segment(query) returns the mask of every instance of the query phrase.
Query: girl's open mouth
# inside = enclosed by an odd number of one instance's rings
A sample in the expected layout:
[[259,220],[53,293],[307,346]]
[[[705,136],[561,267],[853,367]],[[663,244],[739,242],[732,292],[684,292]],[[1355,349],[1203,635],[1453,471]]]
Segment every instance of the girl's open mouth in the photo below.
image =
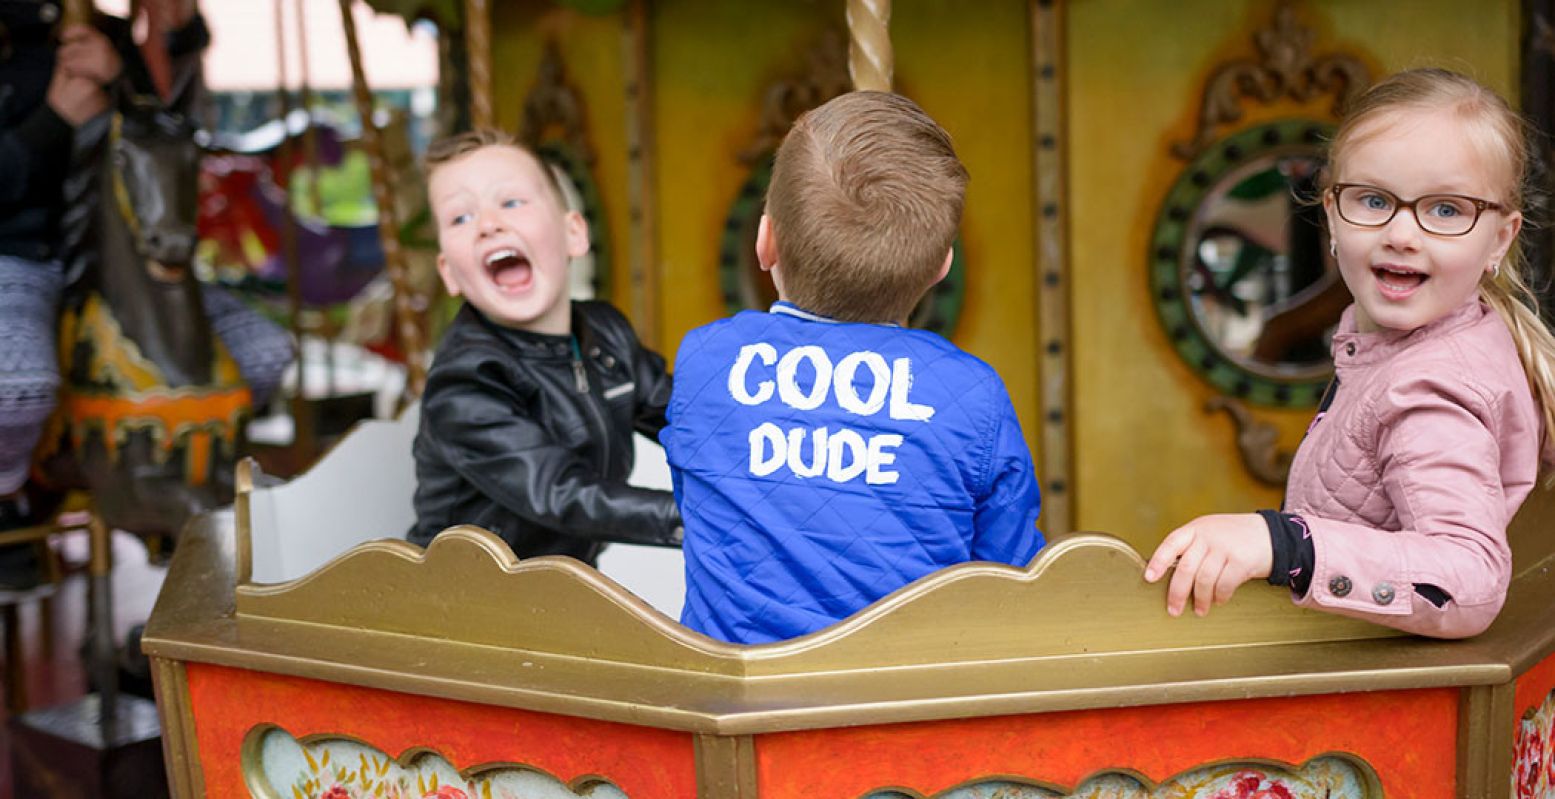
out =
[[1372,269],[1374,275],[1383,296],[1389,299],[1403,299],[1411,294],[1430,278],[1425,273],[1398,267],[1379,266]]
[[494,283],[501,289],[508,291],[517,291],[528,287],[532,279],[533,271],[529,260],[517,250],[512,248],[505,248],[492,252],[486,256],[484,264]]

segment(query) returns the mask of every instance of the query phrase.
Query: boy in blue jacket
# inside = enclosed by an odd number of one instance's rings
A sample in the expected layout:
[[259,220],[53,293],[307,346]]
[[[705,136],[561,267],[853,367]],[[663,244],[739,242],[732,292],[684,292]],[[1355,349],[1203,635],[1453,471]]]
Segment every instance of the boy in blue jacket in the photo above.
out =
[[667,426],[662,433],[684,522],[687,592],[682,624],[716,638],[737,643],[759,643],[796,637],[829,626],[924,575],[953,564],[980,559],[1024,566],[1045,542],[1035,525],[1040,502],[1032,461],[1006,390],[995,370],[936,334],[904,327],[913,306],[948,272],[968,178],[945,131],[911,101],[891,93],[854,91],[800,116],[778,151],[757,240],[758,263],[771,274],[781,299],[767,312],[747,311],[690,332],[680,346]]

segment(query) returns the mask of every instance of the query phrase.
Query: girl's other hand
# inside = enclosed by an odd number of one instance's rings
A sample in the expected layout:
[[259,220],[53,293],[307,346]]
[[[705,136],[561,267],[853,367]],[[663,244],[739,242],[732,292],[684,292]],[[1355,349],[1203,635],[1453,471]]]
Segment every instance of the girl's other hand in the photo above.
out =
[[1167,611],[1174,616],[1181,615],[1190,593],[1193,597],[1195,614],[1205,616],[1212,605],[1225,604],[1241,584],[1251,579],[1268,577],[1272,567],[1273,553],[1267,524],[1258,514],[1217,514],[1200,517],[1176,529],[1166,537],[1149,560],[1144,575],[1147,582],[1157,582],[1175,562],[1176,569],[1168,588]]

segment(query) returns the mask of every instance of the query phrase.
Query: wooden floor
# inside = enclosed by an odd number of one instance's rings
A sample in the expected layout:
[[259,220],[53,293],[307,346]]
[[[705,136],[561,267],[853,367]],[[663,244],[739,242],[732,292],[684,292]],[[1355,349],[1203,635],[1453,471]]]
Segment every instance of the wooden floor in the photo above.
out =
[[[86,626],[87,600],[87,578],[84,568],[70,571],[55,598],[48,619],[36,603],[21,608],[20,615],[27,678],[28,708],[35,709],[73,701],[85,695],[88,686],[79,651]],[[165,568],[148,562],[147,551],[138,538],[118,531],[114,536],[114,565],[113,596],[115,603],[114,624],[116,639],[121,646],[130,628],[146,621],[165,575]],[[87,558],[87,536],[85,532],[58,535],[56,545],[67,563],[84,564]],[[13,799],[10,741],[4,726],[0,724],[0,738],[5,740],[0,748],[0,799]],[[45,651],[45,629],[52,631],[52,652]],[[12,663],[4,663],[4,669],[14,668]]]

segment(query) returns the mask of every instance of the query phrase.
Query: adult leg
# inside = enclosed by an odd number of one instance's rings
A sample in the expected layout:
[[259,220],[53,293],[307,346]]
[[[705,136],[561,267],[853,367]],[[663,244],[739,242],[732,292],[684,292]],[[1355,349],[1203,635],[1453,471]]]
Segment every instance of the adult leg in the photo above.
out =
[[[35,447],[54,408],[60,383],[56,338],[58,308],[64,277],[59,263],[40,262],[0,255],[0,531],[38,523],[23,491]],[[37,556],[31,545],[0,548],[0,589],[23,590],[35,585],[39,580]]]
[[235,361],[241,374],[250,389],[256,411],[264,407],[279,386],[284,372],[295,356],[295,348],[290,337],[284,329],[247,306],[223,288],[202,283],[201,290],[203,304],[213,329]]
[[56,337],[58,306],[63,283],[61,265],[0,255],[0,497],[17,493],[26,482],[34,449],[55,406],[60,383]]

